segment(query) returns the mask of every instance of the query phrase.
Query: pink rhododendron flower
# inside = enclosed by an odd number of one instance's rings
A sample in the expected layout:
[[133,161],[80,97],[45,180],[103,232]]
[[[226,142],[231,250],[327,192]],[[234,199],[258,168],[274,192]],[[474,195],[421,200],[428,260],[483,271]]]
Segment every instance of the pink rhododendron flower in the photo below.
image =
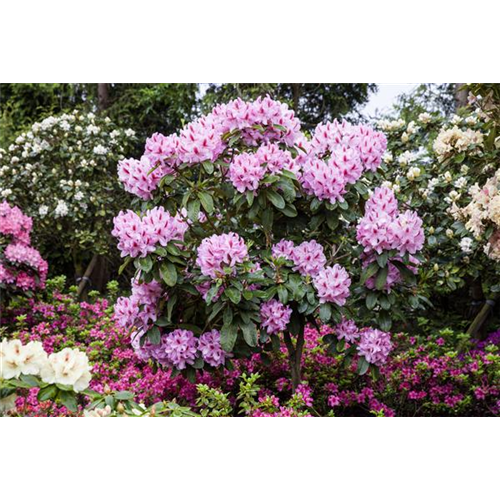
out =
[[275,334],[285,330],[290,320],[292,309],[288,306],[286,306],[277,300],[273,299],[261,304],[260,312],[261,320],[261,326],[266,329],[269,334]]
[[307,194],[316,196],[318,199],[327,200],[332,204],[338,201],[343,201],[343,195],[345,191],[346,180],[343,174],[333,161],[326,162],[320,159],[312,158],[305,162],[302,168],[301,182],[304,189]]
[[358,339],[360,335],[359,330],[353,320],[347,320],[346,318],[342,318],[342,321],[335,326],[335,333],[339,340],[344,340],[348,342],[353,342]]
[[259,183],[265,175],[266,171],[261,165],[259,159],[256,155],[244,153],[234,157],[229,168],[229,177],[233,185],[240,192],[251,191],[255,191],[259,188]]
[[202,275],[208,276],[214,279],[225,275],[224,268],[227,267],[234,268],[235,264],[242,263],[248,256],[248,250],[243,239],[233,231],[229,233],[220,235],[213,235],[203,240],[198,248],[196,264],[200,267]]
[[393,248],[398,249],[401,255],[407,252],[413,254],[421,250],[423,246],[425,238],[421,220],[417,213],[413,211],[408,210],[398,215],[394,222],[393,231],[395,236],[395,240],[393,244]]
[[177,329],[167,334],[162,336],[161,346],[160,350],[165,354],[165,360],[179,370],[185,369],[187,365],[193,365],[196,359],[198,347],[198,341],[191,330]]
[[350,293],[349,288],[351,284],[351,280],[347,272],[342,266],[335,264],[334,266],[324,268],[314,277],[313,282],[314,286],[316,289],[320,303],[331,302],[340,306],[344,305]]
[[367,328],[362,330],[361,329],[359,342],[357,348],[359,354],[364,357],[370,363],[379,366],[383,365],[387,360],[387,358],[392,348],[392,345],[390,333],[384,332],[380,330],[371,328]]
[[292,260],[293,251],[295,247],[294,243],[288,240],[282,239],[272,247],[272,254],[273,258],[283,257],[287,259]]
[[324,267],[326,263],[326,258],[323,250],[323,246],[314,240],[310,240],[302,243],[294,248],[291,256],[295,265],[294,270],[298,271],[300,274],[305,275],[316,276]]
[[220,332],[214,329],[214,330],[202,334],[198,340],[198,348],[205,362],[214,367],[220,366],[224,364],[226,357],[226,353],[222,348],[220,342]]

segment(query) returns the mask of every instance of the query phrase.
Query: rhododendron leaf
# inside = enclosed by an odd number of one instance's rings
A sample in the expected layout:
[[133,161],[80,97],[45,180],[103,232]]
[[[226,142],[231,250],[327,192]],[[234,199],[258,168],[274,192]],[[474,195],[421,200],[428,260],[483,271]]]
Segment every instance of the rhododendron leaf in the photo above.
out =
[[192,368],[198,369],[198,370],[203,368],[204,366],[204,362],[203,358],[200,357],[196,359],[192,366],[194,367]]
[[392,320],[389,313],[387,311],[383,311],[379,314],[378,321],[378,322],[380,326],[383,330],[388,331],[391,329],[392,324]]
[[160,330],[157,326],[153,326],[147,333],[147,336],[149,340],[150,340],[152,344],[156,345],[160,344],[161,338],[161,334]]
[[21,375],[21,380],[31,387],[38,387],[41,385],[39,379],[33,375]]
[[372,277],[376,275],[380,268],[376,262],[372,262],[370,265],[364,268],[362,273],[361,274],[361,284],[363,285]]
[[286,205],[284,198],[281,195],[274,191],[268,191],[267,193],[267,197],[271,203],[279,209],[284,209]]
[[288,178],[292,180],[296,180],[297,179],[295,173],[289,170],[285,169],[284,168],[281,172],[281,175]]
[[221,328],[221,335],[220,340],[222,349],[230,353],[233,349],[237,339],[237,327],[233,325],[225,325]]
[[204,169],[205,170],[207,174],[211,175],[214,171],[214,166],[212,162],[208,161],[204,161],[202,164]]
[[127,266],[128,266],[132,259],[129,255],[125,260],[123,264],[119,267],[118,274],[121,275]]
[[358,361],[357,367],[357,371],[359,375],[363,375],[366,374],[370,367],[370,365],[368,361],[363,357],[360,357]]
[[339,353],[344,351],[345,349],[346,344],[344,339],[338,341],[336,345],[336,351],[339,352]]
[[283,285],[279,285],[281,286],[278,286],[278,295],[279,299],[282,304],[286,304],[288,301],[288,292],[287,288]]
[[130,400],[134,398],[134,393],[133,393],[129,391],[119,391],[114,394],[115,399],[118,400]]
[[297,210],[294,205],[288,204],[287,204],[284,209],[281,210],[282,213],[288,217],[293,218],[297,216],[298,214]]
[[388,259],[388,255],[385,253],[383,253],[376,256],[376,260],[379,266],[379,267],[384,268],[387,264]]
[[231,307],[228,306],[225,310],[223,316],[223,321],[224,325],[228,326],[232,324],[233,318],[233,312],[231,308]]
[[262,217],[262,224],[264,228],[265,231],[270,232],[272,228],[274,216],[273,210],[269,208],[263,212]]
[[384,287],[386,283],[388,274],[388,267],[384,267],[384,268],[380,270],[376,277],[375,284],[377,290],[382,290]]
[[249,206],[252,206],[254,201],[254,195],[255,197],[254,191],[247,191],[246,194],[246,199]]
[[317,212],[320,207],[322,203],[322,201],[316,198],[313,198],[310,204],[310,208],[313,213]]
[[198,195],[199,198],[203,207],[208,214],[212,214],[214,209],[214,202],[212,197],[209,193],[203,192],[199,192]]
[[150,272],[152,270],[153,266],[153,262],[150,256],[143,258],[140,259],[139,262],[140,269],[146,273]]
[[249,346],[254,347],[257,345],[257,330],[255,324],[251,322],[247,324],[243,323],[239,325],[243,333],[243,338],[244,336],[245,341]]
[[205,299],[205,301],[208,305],[212,303],[214,298],[215,298],[218,293],[220,289],[220,286],[216,284],[214,286],[213,284],[207,293]]
[[238,304],[241,300],[241,292],[238,290],[234,288],[229,288],[224,291],[224,295],[228,297],[234,304]]
[[319,316],[321,320],[322,321],[326,323],[330,320],[332,313],[331,308],[329,304],[322,304],[319,309]]
[[78,410],[78,406],[76,398],[74,393],[73,392],[65,391],[61,391],[59,394],[58,398],[63,405],[70,411],[72,412],[76,412]]
[[58,392],[58,388],[54,385],[49,385],[39,390],[37,397],[37,400],[41,402],[49,400],[53,400],[56,396]]
[[168,263],[164,263],[161,267],[161,274],[164,281],[168,286],[172,287],[176,285],[177,281],[177,271],[175,265],[169,262]]
[[271,335],[270,338],[271,338],[271,342],[272,348],[274,352],[280,352],[281,344],[280,340],[278,336],[279,335]]
[[377,294],[373,292],[369,292],[367,295],[366,300],[365,302],[368,309],[372,310],[375,306],[377,304],[378,300]]
[[197,199],[193,200],[191,200],[187,205],[187,212],[188,216],[191,221],[197,221],[198,219],[199,214],[200,210],[200,201]]

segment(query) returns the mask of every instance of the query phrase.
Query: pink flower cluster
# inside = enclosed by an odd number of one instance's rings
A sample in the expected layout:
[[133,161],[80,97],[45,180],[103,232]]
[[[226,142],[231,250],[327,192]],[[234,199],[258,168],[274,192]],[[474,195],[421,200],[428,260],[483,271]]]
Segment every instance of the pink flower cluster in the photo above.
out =
[[261,320],[261,326],[266,329],[269,334],[275,334],[285,330],[291,318],[292,310],[289,306],[284,305],[276,299],[271,300],[261,304],[260,312]]
[[8,243],[3,252],[0,245],[0,283],[12,286],[25,291],[44,287],[48,269],[48,265],[37,250],[30,246],[30,234],[32,227],[32,219],[23,214],[19,207],[11,207],[6,201],[0,204],[0,243],[4,240]]
[[[183,164],[192,164],[207,161],[215,161],[228,146],[223,135],[235,130],[240,130],[245,144],[254,146],[261,142],[267,143],[271,141],[282,142],[289,146],[293,145],[296,138],[300,136],[300,122],[286,105],[266,97],[249,102],[245,102],[239,99],[218,106],[209,114],[186,125],[178,135],[174,134],[166,137],[161,134],[156,133],[146,141],[144,156],[139,160],[130,159],[121,161],[118,166],[119,177],[126,190],[146,200],[151,198],[151,194],[157,187],[163,175],[172,174]],[[280,151],[276,145],[270,145],[269,148],[261,150],[256,156],[248,155],[254,159],[243,158],[232,166],[232,178],[236,178],[235,185],[253,185],[253,176],[264,171],[260,164],[267,163],[269,172],[280,170],[285,167],[294,168],[290,153]]]
[[197,338],[192,331],[184,329],[177,329],[162,336],[159,344],[155,345],[147,340],[142,347],[140,344],[140,334],[134,338],[132,344],[139,357],[143,360],[153,359],[166,368],[175,368],[179,370],[183,370],[189,365],[193,365],[199,357],[212,367],[217,367],[222,366],[225,362],[227,355],[222,349],[220,342],[220,332],[217,330],[208,331]]
[[339,123],[335,121],[318,125],[312,138],[306,149],[307,153],[302,159],[302,173],[300,179],[304,189],[308,195],[315,195],[318,199],[327,200],[332,204],[343,199],[347,184],[353,184],[357,182],[364,171],[375,171],[381,163],[381,158],[387,147],[387,141],[383,134],[365,126],[351,125],[346,122]]
[[223,365],[227,356],[220,343],[220,332],[214,329],[201,335],[198,340],[198,348],[204,361],[213,367],[217,367]]
[[131,158],[123,160],[118,163],[118,174],[119,180],[123,183],[125,190],[145,200],[149,200],[152,196],[152,192],[156,189],[162,177],[166,174],[163,168],[159,167],[155,168],[155,166],[148,156],[142,156],[140,160],[136,160]]
[[364,216],[360,221],[357,228],[357,241],[363,245],[367,253],[377,252],[379,254],[386,250],[394,249],[399,251],[400,255],[407,253],[414,254],[422,249],[424,242],[424,232],[422,226],[422,221],[416,213],[408,210],[399,214],[396,200],[393,191],[385,187],[378,187],[366,203]]
[[314,286],[316,289],[320,303],[331,302],[340,306],[344,305],[350,293],[349,288],[351,284],[351,280],[346,270],[341,266],[337,264],[333,266],[324,268],[314,277],[313,282]]
[[157,313],[156,308],[158,300],[164,295],[161,284],[155,281],[148,283],[142,283],[135,279],[132,282],[132,292],[130,297],[119,297],[114,308],[114,318],[120,326],[129,329],[136,327],[143,332],[148,330],[157,319]]
[[289,260],[292,260],[295,265],[294,270],[305,276],[309,275],[314,277],[323,269],[326,263],[326,257],[322,245],[313,240],[305,241],[296,247],[293,242],[286,240],[282,240],[272,247],[272,254],[273,258],[284,257]]
[[263,168],[257,156],[248,153],[244,153],[239,155],[235,156],[229,167],[229,177],[233,185],[239,192],[252,191],[257,191],[260,182],[266,173],[265,168]]
[[360,331],[360,337],[357,348],[359,355],[364,356],[369,363],[380,366],[386,363],[389,354],[393,347],[390,334],[377,329],[367,328]]
[[248,256],[248,249],[243,239],[233,231],[229,233],[218,235],[215,234],[210,237],[203,239],[198,248],[196,264],[200,267],[202,275],[215,279],[225,275],[224,267],[234,268],[238,263],[242,263]]
[[121,256],[144,257],[155,250],[157,245],[166,246],[171,240],[183,240],[189,225],[180,213],[175,216],[173,216],[162,207],[156,207],[147,211],[143,217],[130,210],[120,212],[114,219],[114,227],[111,234],[119,240],[117,247],[121,250]]
[[339,340],[344,340],[347,342],[353,342],[358,339],[360,335],[359,330],[357,326],[353,320],[347,320],[346,318],[342,318],[342,321],[336,325],[334,331]]

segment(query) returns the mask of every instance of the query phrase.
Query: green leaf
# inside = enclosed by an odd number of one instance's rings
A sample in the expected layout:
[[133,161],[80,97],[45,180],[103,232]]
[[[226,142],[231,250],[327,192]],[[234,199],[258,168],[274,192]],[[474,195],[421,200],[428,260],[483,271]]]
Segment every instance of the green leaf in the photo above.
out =
[[161,272],[162,278],[166,284],[170,287],[172,287],[176,285],[177,281],[177,271],[175,265],[169,262],[163,264],[161,268]]
[[122,265],[119,267],[118,274],[121,275],[127,266],[128,266],[132,259],[131,257],[127,257]]
[[244,323],[240,325],[241,330],[242,330],[245,341],[250,347],[255,347],[257,344],[257,330],[255,324],[251,322],[247,324]]
[[49,400],[54,400],[58,392],[58,388],[54,385],[47,385],[49,386],[43,388],[38,392],[37,399],[41,402]]
[[265,231],[270,232],[272,229],[273,222],[274,216],[273,211],[270,207],[263,211],[262,218],[262,224],[264,228]]
[[363,284],[370,278],[376,274],[379,269],[378,263],[374,262],[373,262],[363,269],[361,275],[361,284]]
[[198,218],[200,210],[200,201],[197,199],[190,201],[187,206],[187,211],[189,219],[194,222],[198,220]]
[[383,253],[381,254],[376,256],[376,260],[380,268],[384,268],[387,265],[388,257],[387,253]]
[[134,394],[132,392],[128,391],[120,391],[114,394],[115,399],[120,400],[130,400],[134,398]]
[[161,338],[161,334],[160,330],[157,326],[153,326],[147,333],[147,336],[149,340],[150,340],[152,344],[156,345],[160,344]]
[[274,191],[268,191],[267,193],[267,197],[276,208],[280,209],[284,209],[286,205],[286,203],[284,199],[281,195]]
[[240,291],[236,289],[231,287],[232,288],[227,288],[224,293],[234,304],[238,304],[241,300],[241,293]]
[[210,175],[214,172],[214,164],[209,161],[204,161],[202,164],[205,171]]
[[205,297],[205,300],[206,304],[211,304],[219,291],[220,287],[220,285],[215,284],[211,286]]
[[233,312],[231,308],[229,307],[227,307],[224,312],[223,315],[223,324],[226,326],[228,326],[232,324],[233,318]]
[[212,197],[209,193],[205,192],[199,192],[198,194],[198,198],[199,198],[204,209],[208,214],[212,214],[214,209],[214,202]]
[[366,298],[366,307],[371,310],[374,308],[377,303],[378,299],[377,298],[377,294],[373,292],[369,292]]
[[232,325],[224,325],[221,330],[221,336],[220,340],[222,349],[227,352],[231,352],[233,349],[237,339],[237,330],[236,326],[231,324]]
[[377,276],[375,281],[375,285],[377,290],[382,290],[384,287],[386,283],[388,274],[388,267],[384,267],[384,268],[380,270]]
[[367,360],[363,357],[360,357],[358,361],[357,367],[357,371],[359,375],[364,375],[368,370],[370,366],[370,365]]
[[330,320],[332,312],[331,309],[330,304],[322,304],[319,309],[319,316],[321,320],[321,321],[326,323]]
[[153,266],[153,262],[150,256],[146,256],[148,257],[142,258],[139,261],[140,269],[146,273],[150,272]]
[[62,404],[70,411],[72,412],[76,412],[78,408],[76,397],[74,393],[73,392],[65,391],[61,391],[59,394],[59,399]]
[[290,218],[293,218],[297,216],[298,214],[298,212],[294,205],[290,204],[287,204],[284,209],[281,210],[282,213],[286,216]]

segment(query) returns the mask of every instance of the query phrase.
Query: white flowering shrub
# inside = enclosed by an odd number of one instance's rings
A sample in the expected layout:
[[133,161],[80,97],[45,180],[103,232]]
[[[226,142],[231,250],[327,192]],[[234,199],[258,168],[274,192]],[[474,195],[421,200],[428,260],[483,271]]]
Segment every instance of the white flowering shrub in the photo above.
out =
[[129,151],[135,139],[134,130],[120,130],[109,119],[76,110],[72,113],[49,117],[33,125],[29,131],[20,135],[7,150],[0,150],[0,201],[5,200],[20,207],[33,221],[33,235],[42,254],[49,257],[72,261],[77,269],[86,263],[88,252],[104,254],[109,248],[112,216],[126,201],[116,178],[116,165]]
[[[388,136],[388,147],[383,159],[383,164],[377,173],[382,176],[384,184],[398,193],[398,198],[407,206],[418,210],[424,222],[427,244],[425,250],[425,263],[420,267],[419,290],[428,295],[450,293],[481,277],[483,281],[495,281],[496,269],[483,252],[492,253],[488,242],[494,231],[490,225],[480,223],[490,215],[477,212],[473,199],[482,197],[480,186],[495,172],[500,152],[494,145],[494,129],[491,122],[477,105],[472,104],[466,109],[460,110],[459,114],[446,118],[436,112],[419,114],[414,121],[408,122],[402,119],[380,120],[377,126]],[[491,207],[488,214],[495,210]]]
[[91,379],[91,369],[87,355],[77,349],[66,348],[60,351],[49,354],[45,351],[41,342],[32,341],[24,345],[18,339],[10,340],[4,338],[0,344],[0,414],[12,409],[15,405],[16,391],[23,389],[40,388],[37,397],[40,402],[51,400],[60,403],[73,412],[77,410],[77,393],[86,393]]

